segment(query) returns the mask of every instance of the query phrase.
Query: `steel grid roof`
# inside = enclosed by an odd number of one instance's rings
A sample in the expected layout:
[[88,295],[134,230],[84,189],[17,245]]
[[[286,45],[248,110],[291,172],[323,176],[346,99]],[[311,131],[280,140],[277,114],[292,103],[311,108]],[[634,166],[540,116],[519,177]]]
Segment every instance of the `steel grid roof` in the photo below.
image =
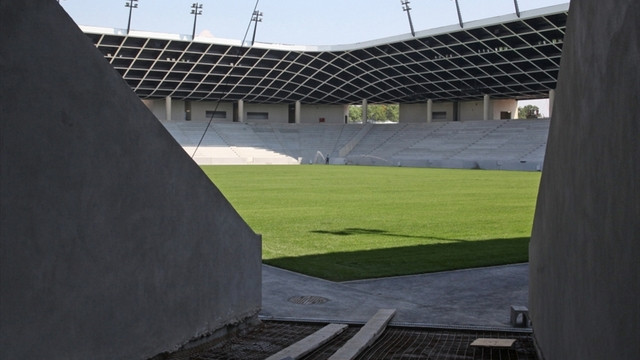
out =
[[291,103],[297,101],[307,104],[341,104],[358,103],[365,99],[372,103],[416,103],[431,99],[435,101],[461,101],[481,98],[485,93],[494,98],[513,98],[517,99],[546,97],[549,90],[555,88],[558,75],[569,4],[565,4],[521,13],[519,18],[514,14],[465,24],[464,28],[454,26],[418,32],[414,38],[410,34],[352,45],[315,47],[257,43],[253,46],[243,45],[240,41],[200,38],[193,40],[188,36],[133,32],[128,35],[121,30],[82,27],[84,31],[140,98],[163,98],[170,95],[174,99],[243,101],[255,103]]

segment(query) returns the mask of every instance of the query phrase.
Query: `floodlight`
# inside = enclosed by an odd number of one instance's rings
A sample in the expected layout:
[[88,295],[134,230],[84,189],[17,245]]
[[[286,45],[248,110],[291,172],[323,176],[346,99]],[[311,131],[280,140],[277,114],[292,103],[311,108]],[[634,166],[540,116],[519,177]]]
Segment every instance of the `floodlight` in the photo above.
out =
[[194,16],[194,21],[192,35],[192,41],[195,37],[196,25],[197,21],[197,17],[198,15],[202,15],[202,11],[203,5],[196,2],[191,5],[191,12]]
[[129,15],[127,29],[127,34],[129,34],[131,21],[132,11],[133,9],[138,7],[138,3],[137,5],[138,0],[129,0],[125,3],[125,7],[128,7],[130,11],[129,10]]
[[254,27],[253,35],[251,45],[253,46],[255,39],[257,27],[257,23],[262,21],[262,19],[263,13],[257,10],[255,10],[252,15],[252,17],[251,21],[254,22],[255,22]]
[[415,36],[415,32],[414,29],[410,12],[411,9],[409,5],[409,0],[401,0],[401,3],[403,7],[403,11],[406,11],[407,13],[409,23],[412,36],[416,37]]

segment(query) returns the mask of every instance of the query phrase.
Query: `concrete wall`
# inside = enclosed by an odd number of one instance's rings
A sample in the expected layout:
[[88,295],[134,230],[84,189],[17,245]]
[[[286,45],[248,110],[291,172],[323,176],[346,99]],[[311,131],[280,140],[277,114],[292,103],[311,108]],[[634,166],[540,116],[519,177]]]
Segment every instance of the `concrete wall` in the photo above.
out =
[[[324,105],[302,104],[301,109],[301,123],[313,124],[318,123],[320,118],[324,118],[326,123],[341,124],[345,123],[345,116],[348,116],[348,105]],[[254,104],[244,102],[245,122],[247,122],[247,112],[269,112],[269,118],[263,122],[276,123],[289,123],[288,104]],[[427,103],[418,103],[416,104],[400,104],[400,123],[422,123],[427,122]],[[484,100],[459,102],[459,121],[483,120]],[[491,100],[491,109],[492,119],[500,119],[500,111],[510,111],[513,119],[517,117],[517,100],[505,99],[503,100]],[[211,101],[192,101],[192,121],[204,121],[209,119],[205,116],[207,110],[214,111],[217,102]],[[166,108],[164,99],[155,99],[143,101],[160,121],[166,120]],[[446,120],[434,118],[433,122],[444,121],[453,121],[453,102],[434,102],[432,106],[432,112],[446,112]],[[185,121],[185,101],[173,99],[172,104],[172,121]],[[214,119],[218,122],[233,120],[233,103],[223,102],[218,105],[218,111],[227,111],[227,119]],[[251,122],[259,122],[263,120],[252,120]]]
[[[476,101],[468,101],[459,103],[460,108],[459,113],[460,117],[459,121],[484,120],[484,100],[478,100]],[[511,113],[511,118],[517,117],[517,100],[513,99],[492,99],[490,102],[490,107],[489,111],[490,117],[488,120],[499,120],[501,111],[506,111]]]
[[[427,103],[416,103],[414,104],[400,104],[400,110],[399,108],[400,118],[399,123],[427,123]],[[446,120],[440,119],[433,119],[433,122],[453,121],[453,103],[449,102],[432,102],[432,112],[446,112]]]
[[530,309],[535,337],[543,359],[634,359],[640,354],[640,223],[640,107],[639,103],[640,85],[639,61],[640,57],[640,2],[633,0],[608,1],[582,0],[571,3],[553,115],[530,245]]
[[166,111],[165,102],[164,100],[153,99],[150,99],[142,101],[154,115],[158,120],[163,121],[167,120],[167,115]]
[[399,122],[404,123],[426,123],[428,119],[427,118],[427,110],[428,108],[427,103],[416,103],[412,104],[399,104]]
[[[246,122],[289,123],[289,111],[288,104],[257,104],[244,102],[244,118]],[[348,105],[301,105],[301,123],[320,123],[319,118],[324,118],[326,123],[341,124],[345,124],[345,116],[348,116]],[[192,121],[204,121],[209,120],[206,116],[206,111],[213,111],[216,106],[216,102],[212,101],[192,101]],[[164,99],[144,100],[147,106],[153,113],[156,117],[162,121],[166,120],[166,108]],[[172,120],[177,121],[185,121],[185,105],[183,100],[178,100],[174,99],[172,102]],[[227,119],[214,119],[215,122],[233,121],[233,103],[229,102],[221,102],[218,107],[218,111],[227,111]],[[251,120],[247,118],[247,112],[264,112],[268,113],[268,120]]]
[[492,107],[492,119],[497,120],[501,119],[501,111],[511,112],[511,119],[517,119],[518,115],[518,104],[517,100],[511,99],[497,99],[491,101]]
[[[226,112],[226,118],[214,118],[215,122],[233,122],[233,103],[227,102],[218,103],[213,101],[191,101],[191,121],[208,121],[210,118],[206,116],[206,111],[213,111]],[[155,116],[159,121],[167,121],[166,112],[166,99],[144,99],[143,102]],[[171,104],[171,121],[186,121],[185,104],[183,100],[172,99]]]
[[484,103],[482,99],[475,101],[468,101],[459,103],[459,121],[472,120],[483,120]]
[[[418,103],[416,104],[400,104],[400,122],[405,123],[427,123],[427,103]],[[482,99],[477,101],[469,101],[459,103],[459,121],[483,120],[484,116],[484,103]],[[501,111],[510,111],[513,119],[517,117],[517,100],[505,99],[503,100],[491,100],[491,108],[490,113],[494,116],[490,119],[496,120],[500,119],[500,115]],[[432,107],[432,112],[446,112],[446,120],[433,119],[433,122],[444,121],[453,121],[453,108],[454,104],[450,102],[433,102]]]
[[185,153],[54,0],[41,0],[24,2],[0,1],[0,16],[4,35],[0,39],[0,144],[0,359],[143,359],[173,349],[197,337],[255,317],[261,305],[261,253],[259,239],[194,162]]
[[[256,104],[244,102],[244,122],[259,123],[265,122],[266,123],[288,123],[289,119],[289,111],[288,104]],[[268,113],[268,119],[264,120],[253,120],[248,117],[248,112],[257,112]]]
[[[171,120],[172,121],[185,121],[185,106],[184,101],[180,101],[174,100],[171,101],[171,115],[168,119],[167,116],[166,99],[144,99],[142,101],[158,120],[163,121]],[[204,119],[204,110],[201,115]]]
[[[254,104],[244,102],[245,122],[289,123],[288,104]],[[343,124],[345,118],[348,114],[348,105],[322,105],[302,104],[301,109],[301,123],[313,124],[318,123],[320,118],[324,118],[326,123]],[[417,104],[400,104],[400,122],[407,123],[416,123],[427,122],[427,104],[422,102]],[[483,120],[483,100],[459,103],[459,121]],[[517,117],[517,100],[491,100],[491,107],[492,119],[500,119],[500,111],[510,111],[513,117]],[[208,120],[205,115],[207,110],[214,110],[217,102],[207,101],[195,101],[191,103],[193,121],[203,121]],[[164,98],[144,101],[158,119],[162,121],[166,120],[166,108]],[[446,112],[446,120],[434,119],[433,122],[444,121],[453,121],[453,108],[454,104],[449,102],[439,103],[433,102],[432,112]],[[173,99],[172,104],[172,120],[177,121],[185,121],[185,108],[184,101]],[[229,102],[223,102],[218,107],[218,111],[227,111],[227,119],[215,119],[215,121],[232,121],[233,111],[233,104]],[[246,112],[267,112],[269,116],[268,120],[248,120]]]
[[[233,122],[233,103],[227,102],[220,102],[220,103],[208,101],[191,101],[191,115],[192,121],[207,121],[211,118],[206,116],[206,111],[211,111],[226,112],[226,118],[214,118],[215,122]],[[185,121],[184,102],[182,101],[177,101],[173,101],[172,109],[174,105],[179,112],[173,111],[174,115],[174,120],[181,121]]]
[[438,119],[434,117],[432,121],[434,122],[453,121],[454,103],[448,102],[434,102],[432,106],[432,112],[446,112],[446,120]]
[[348,116],[348,105],[309,105],[301,105],[301,123],[315,124],[320,123],[319,118],[324,118],[324,123],[341,124],[345,124],[345,116]]

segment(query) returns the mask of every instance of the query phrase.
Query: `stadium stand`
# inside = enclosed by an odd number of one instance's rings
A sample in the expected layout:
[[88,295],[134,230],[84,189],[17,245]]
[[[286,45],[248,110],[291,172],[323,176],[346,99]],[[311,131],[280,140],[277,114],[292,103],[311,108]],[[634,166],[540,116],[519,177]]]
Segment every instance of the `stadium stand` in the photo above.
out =
[[539,171],[542,167],[550,121],[546,119],[529,120],[499,120],[455,122],[380,124],[294,124],[211,123],[208,127],[208,122],[162,122],[166,128],[198,164],[298,164],[325,163],[326,156],[330,157],[330,164],[455,168],[470,168]]

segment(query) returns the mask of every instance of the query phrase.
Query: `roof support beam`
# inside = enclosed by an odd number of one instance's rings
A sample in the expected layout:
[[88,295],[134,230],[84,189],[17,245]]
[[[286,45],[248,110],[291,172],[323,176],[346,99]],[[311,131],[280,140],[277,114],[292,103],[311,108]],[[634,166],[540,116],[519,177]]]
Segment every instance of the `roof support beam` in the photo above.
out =
[[238,100],[237,105],[237,122],[244,123],[245,119],[244,118],[244,101],[242,100]]
[[295,122],[297,124],[299,124],[301,121],[301,103],[299,100],[295,102],[294,116]]
[[483,97],[483,120],[491,120],[491,102],[490,95],[486,94]]
[[553,110],[555,99],[555,89],[550,89],[549,92],[548,98],[549,102],[548,117],[551,118],[552,118]]
[[172,119],[172,100],[171,96],[166,96],[165,101],[166,119],[167,121],[171,121]]
[[363,99],[362,102],[362,118],[363,124],[365,124],[367,123],[368,115],[368,103],[367,99]]

